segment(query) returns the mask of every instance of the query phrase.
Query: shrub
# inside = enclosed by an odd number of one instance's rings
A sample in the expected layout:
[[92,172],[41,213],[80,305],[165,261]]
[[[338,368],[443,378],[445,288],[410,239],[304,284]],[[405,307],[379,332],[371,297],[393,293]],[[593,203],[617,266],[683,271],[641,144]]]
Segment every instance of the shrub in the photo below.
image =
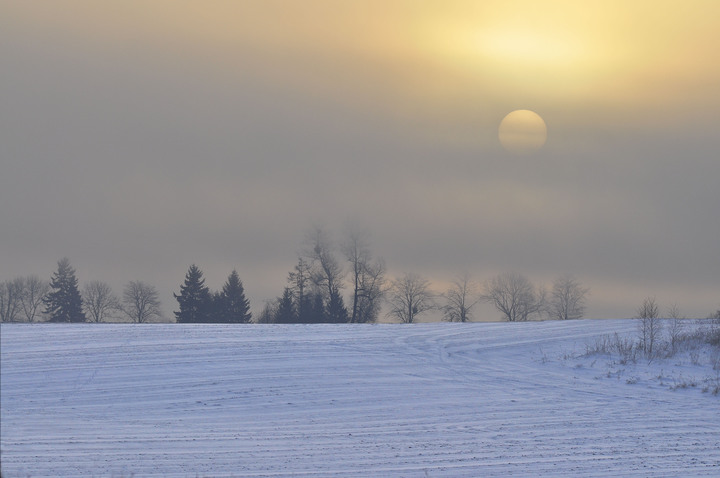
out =
[[617,332],[613,335],[604,335],[596,339],[594,343],[586,345],[586,355],[619,355],[621,364],[636,363],[639,351],[642,350],[642,344],[634,342],[631,338],[623,338]]

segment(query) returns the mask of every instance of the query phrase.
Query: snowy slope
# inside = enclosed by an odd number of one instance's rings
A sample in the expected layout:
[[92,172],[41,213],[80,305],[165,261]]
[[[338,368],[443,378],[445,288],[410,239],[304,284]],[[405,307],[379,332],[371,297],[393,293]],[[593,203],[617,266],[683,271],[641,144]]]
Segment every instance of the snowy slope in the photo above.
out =
[[697,390],[671,390],[652,381],[638,383],[601,377],[594,364],[561,359],[597,336],[611,332],[634,333],[632,321],[576,321],[509,324],[323,325],[229,326],[161,324],[151,325],[1,325],[0,447],[3,477],[84,476],[190,477],[201,476],[453,477],[506,476],[720,476],[720,398]]

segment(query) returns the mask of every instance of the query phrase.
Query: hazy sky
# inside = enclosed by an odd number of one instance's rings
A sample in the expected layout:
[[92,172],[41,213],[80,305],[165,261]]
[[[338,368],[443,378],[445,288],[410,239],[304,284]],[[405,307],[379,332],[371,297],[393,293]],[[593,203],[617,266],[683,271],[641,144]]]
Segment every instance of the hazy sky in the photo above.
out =
[[[631,317],[644,297],[654,294],[662,307],[676,303],[686,315],[703,317],[720,307],[720,65],[720,3],[715,1],[360,1],[0,0],[0,281],[34,273],[49,278],[61,257],[69,257],[81,283],[94,279],[106,281],[119,293],[126,281],[140,279],[158,287],[168,317],[178,305],[173,298],[191,262],[203,269],[210,288],[219,288],[233,268],[237,268],[255,310],[281,293],[309,226],[323,224],[340,240],[344,223],[360,224],[372,233],[374,254],[385,258],[391,277],[414,271],[427,277],[440,292],[456,274],[466,270],[482,282],[499,272],[516,271],[547,285],[560,273],[570,272],[591,288],[588,317]],[[545,118],[548,142],[535,154],[515,155],[502,149],[496,133],[503,116],[516,109],[531,109]],[[488,307],[481,309],[484,319],[499,316]]]

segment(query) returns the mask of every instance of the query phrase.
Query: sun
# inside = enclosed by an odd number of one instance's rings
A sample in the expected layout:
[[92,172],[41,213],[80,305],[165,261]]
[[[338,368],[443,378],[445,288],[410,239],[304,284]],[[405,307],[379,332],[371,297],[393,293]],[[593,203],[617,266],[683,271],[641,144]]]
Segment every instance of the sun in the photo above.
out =
[[528,154],[537,151],[545,144],[547,137],[547,128],[545,123],[541,116],[530,110],[514,110],[504,117],[499,126],[498,133],[500,142],[504,148],[510,152],[517,154]]

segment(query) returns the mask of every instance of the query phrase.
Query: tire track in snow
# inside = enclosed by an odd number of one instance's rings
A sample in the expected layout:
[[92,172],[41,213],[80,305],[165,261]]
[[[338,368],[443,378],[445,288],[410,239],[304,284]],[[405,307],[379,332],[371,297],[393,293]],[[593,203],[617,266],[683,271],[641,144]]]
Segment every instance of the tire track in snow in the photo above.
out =
[[381,325],[371,326],[114,326],[2,326],[1,440],[3,476],[104,476],[115,474],[146,476],[426,476],[504,476],[511,475],[596,476],[717,476],[720,465],[717,400],[573,377],[573,371],[539,363],[534,357],[539,347],[554,355],[586,338],[635,326],[627,321],[586,321],[569,323]]

